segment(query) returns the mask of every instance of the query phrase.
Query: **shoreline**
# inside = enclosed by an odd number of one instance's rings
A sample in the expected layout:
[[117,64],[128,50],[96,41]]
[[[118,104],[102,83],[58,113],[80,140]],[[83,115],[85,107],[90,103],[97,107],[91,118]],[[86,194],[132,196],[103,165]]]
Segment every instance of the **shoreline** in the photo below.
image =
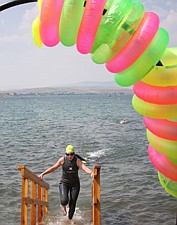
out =
[[116,86],[73,86],[67,86],[63,87],[49,87],[33,88],[15,89],[0,91],[0,95],[18,95],[41,94],[118,94],[122,93],[127,94],[131,94],[133,93],[133,89],[131,88],[127,88]]

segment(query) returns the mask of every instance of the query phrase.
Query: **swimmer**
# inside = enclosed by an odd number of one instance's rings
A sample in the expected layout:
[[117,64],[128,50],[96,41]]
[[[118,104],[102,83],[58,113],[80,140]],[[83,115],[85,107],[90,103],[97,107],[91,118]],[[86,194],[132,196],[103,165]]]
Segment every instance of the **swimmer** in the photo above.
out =
[[63,209],[63,215],[66,216],[67,214],[66,206],[69,204],[68,220],[69,219],[70,221],[73,217],[75,210],[77,200],[80,190],[80,182],[78,174],[78,170],[81,169],[92,177],[93,177],[93,171],[86,166],[82,162],[77,156],[75,153],[74,147],[72,145],[68,145],[66,148],[65,155],[58,159],[58,161],[52,166],[39,175],[39,176],[42,180],[44,175],[45,175],[53,172],[60,167],[62,167],[62,176],[60,180],[59,187],[61,205]]

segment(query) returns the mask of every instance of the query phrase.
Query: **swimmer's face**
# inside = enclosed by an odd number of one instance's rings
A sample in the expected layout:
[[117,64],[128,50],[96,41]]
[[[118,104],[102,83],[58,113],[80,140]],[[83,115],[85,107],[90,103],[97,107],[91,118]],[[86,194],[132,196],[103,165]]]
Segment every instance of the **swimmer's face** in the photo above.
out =
[[66,155],[70,161],[71,160],[74,158],[75,153],[71,152],[72,153],[66,153]]

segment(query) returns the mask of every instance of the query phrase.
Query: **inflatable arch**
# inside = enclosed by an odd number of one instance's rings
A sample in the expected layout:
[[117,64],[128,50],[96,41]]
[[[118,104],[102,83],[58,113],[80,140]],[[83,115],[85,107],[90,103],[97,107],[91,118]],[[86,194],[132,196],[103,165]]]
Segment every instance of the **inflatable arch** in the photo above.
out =
[[[114,74],[116,83],[121,86],[129,86],[133,85],[134,95],[132,101],[133,106],[136,111],[144,116],[144,123],[147,128],[147,136],[149,143],[148,153],[151,161],[154,166],[158,171],[158,177],[163,188],[172,196],[177,197],[177,48],[168,48],[168,43],[169,39],[167,31],[159,26],[159,16],[152,12],[145,12],[143,4],[137,0],[42,0],[38,0],[39,14],[32,24],[32,34],[35,45],[39,47],[43,45],[49,47],[53,47],[60,42],[66,46],[71,46],[76,45],[77,50],[82,54],[86,54],[90,53],[93,61],[98,64],[105,64],[107,70]],[[13,6],[30,2],[35,2],[36,0],[16,0],[0,5],[0,12]]]

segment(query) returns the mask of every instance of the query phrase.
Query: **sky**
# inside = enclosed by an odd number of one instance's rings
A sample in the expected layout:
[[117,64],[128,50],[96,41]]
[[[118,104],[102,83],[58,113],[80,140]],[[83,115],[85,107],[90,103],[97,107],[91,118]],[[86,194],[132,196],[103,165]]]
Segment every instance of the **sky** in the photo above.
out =
[[[102,65],[95,64],[92,60],[90,54],[83,55],[78,52],[75,46],[71,47],[65,47],[60,42],[57,46],[50,48],[43,45],[41,48],[36,47],[33,42],[31,29],[33,20],[36,18],[38,12],[37,7],[37,3],[27,3],[29,4],[22,5],[7,9],[7,10],[0,12],[0,90],[29,88],[42,87],[54,87],[64,85],[77,83],[85,81],[94,81],[99,82],[114,81],[114,74],[107,71],[104,64]],[[146,11],[153,11],[160,17],[160,27],[164,28],[168,31],[170,39],[168,47],[177,47],[177,0],[140,0],[144,5]],[[0,4],[8,2],[8,0],[0,0]]]

